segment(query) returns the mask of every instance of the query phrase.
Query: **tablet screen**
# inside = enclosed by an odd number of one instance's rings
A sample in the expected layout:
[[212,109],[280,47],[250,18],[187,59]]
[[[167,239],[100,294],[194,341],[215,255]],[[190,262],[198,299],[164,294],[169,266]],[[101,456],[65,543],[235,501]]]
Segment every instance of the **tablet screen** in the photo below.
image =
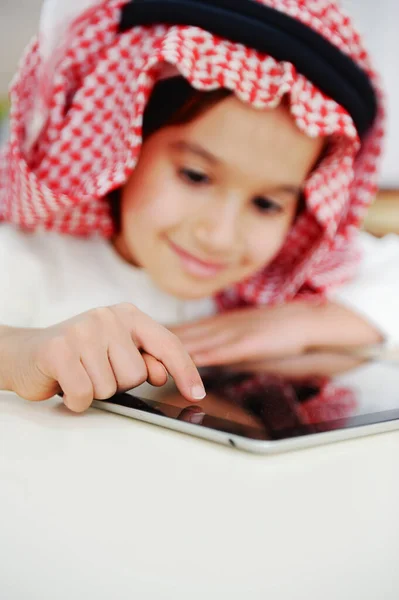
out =
[[244,368],[231,371],[220,369],[208,369],[201,372],[208,394],[204,400],[195,404],[189,402],[181,396],[172,381],[161,389],[145,384],[125,394],[117,394],[108,402],[222,431],[258,440],[276,440],[399,419],[399,365],[369,363],[332,376],[320,373],[320,369],[305,369],[305,374],[298,373],[298,368],[285,368],[284,373],[271,371],[247,372]]

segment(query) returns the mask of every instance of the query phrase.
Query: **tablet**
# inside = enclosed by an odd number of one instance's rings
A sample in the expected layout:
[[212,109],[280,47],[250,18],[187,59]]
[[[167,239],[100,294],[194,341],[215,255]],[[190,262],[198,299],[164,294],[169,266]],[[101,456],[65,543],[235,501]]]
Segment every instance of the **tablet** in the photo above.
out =
[[302,374],[295,363],[291,374],[288,366],[278,372],[262,370],[255,373],[240,369],[208,369],[201,372],[207,392],[206,398],[194,405],[182,397],[172,381],[161,388],[153,388],[147,383],[126,393],[118,394],[105,401],[94,401],[93,406],[98,408],[216,442],[222,443],[234,448],[260,453],[274,453],[383,432],[399,428],[399,365],[391,364],[368,363],[331,376],[323,373],[316,359],[314,373],[307,367]]

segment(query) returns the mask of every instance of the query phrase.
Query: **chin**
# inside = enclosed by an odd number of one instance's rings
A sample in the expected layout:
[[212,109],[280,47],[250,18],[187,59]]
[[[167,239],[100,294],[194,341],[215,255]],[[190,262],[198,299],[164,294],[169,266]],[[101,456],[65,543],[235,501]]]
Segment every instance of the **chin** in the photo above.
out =
[[168,294],[182,300],[198,300],[211,297],[220,292],[223,288],[215,283],[208,282],[208,285],[204,282],[192,280],[188,281],[183,280],[177,275],[171,275],[166,281],[164,277],[159,278],[153,277],[155,284],[161,289]]

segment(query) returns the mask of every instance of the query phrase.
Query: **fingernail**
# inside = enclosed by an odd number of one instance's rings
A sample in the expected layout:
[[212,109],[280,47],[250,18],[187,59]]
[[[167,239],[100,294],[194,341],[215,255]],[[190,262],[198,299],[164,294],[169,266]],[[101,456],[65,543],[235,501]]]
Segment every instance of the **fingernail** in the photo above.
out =
[[206,396],[206,392],[204,387],[202,385],[198,384],[194,386],[193,386],[191,390],[192,397],[196,400],[201,400]]

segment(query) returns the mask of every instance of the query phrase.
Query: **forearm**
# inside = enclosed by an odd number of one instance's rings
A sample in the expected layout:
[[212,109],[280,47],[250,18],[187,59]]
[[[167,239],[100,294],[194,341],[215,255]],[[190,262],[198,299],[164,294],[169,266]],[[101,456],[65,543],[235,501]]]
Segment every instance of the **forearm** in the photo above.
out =
[[323,304],[309,307],[312,316],[311,321],[313,324],[310,328],[310,339],[309,350],[313,350],[319,348],[331,348],[365,346],[370,346],[382,343],[384,341],[384,337],[376,327],[361,316],[340,304],[329,301]]

